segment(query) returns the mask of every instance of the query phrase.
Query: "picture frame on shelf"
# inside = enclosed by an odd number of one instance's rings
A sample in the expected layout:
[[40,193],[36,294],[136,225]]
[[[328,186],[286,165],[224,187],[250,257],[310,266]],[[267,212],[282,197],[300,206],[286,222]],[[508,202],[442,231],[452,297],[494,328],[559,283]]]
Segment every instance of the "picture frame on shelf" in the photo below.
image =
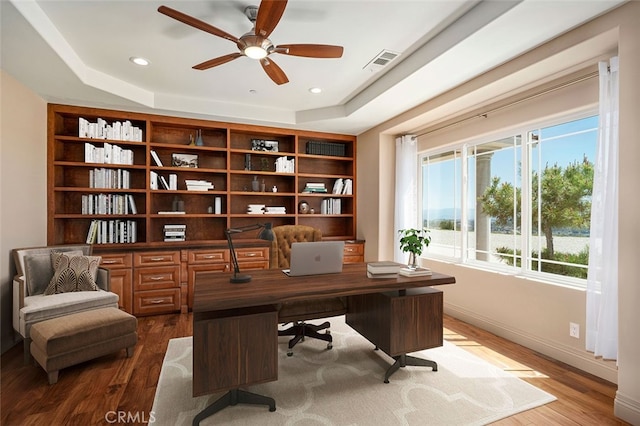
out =
[[172,153],[172,166],[175,167],[198,168],[198,154]]
[[251,150],[255,151],[278,152],[279,150],[279,142],[276,140],[271,140],[251,139]]

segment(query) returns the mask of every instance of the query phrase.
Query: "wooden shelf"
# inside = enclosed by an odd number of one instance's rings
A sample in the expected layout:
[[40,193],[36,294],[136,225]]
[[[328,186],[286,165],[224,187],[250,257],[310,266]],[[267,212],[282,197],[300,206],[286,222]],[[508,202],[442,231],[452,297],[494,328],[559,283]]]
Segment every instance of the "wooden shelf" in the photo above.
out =
[[[85,243],[92,220],[114,221],[133,221],[137,230],[136,243],[98,244],[102,248],[180,248],[225,240],[225,228],[270,221],[275,226],[289,224],[304,224],[317,227],[330,239],[354,239],[356,228],[355,136],[229,123],[92,108],[49,104],[48,112],[48,244]],[[105,194],[132,195],[138,214],[110,215],[81,215],[81,199],[84,194]],[[127,122],[141,130],[142,141],[79,137],[81,118],[96,124],[100,118],[109,126]],[[98,148],[113,146],[132,151],[133,164],[121,164],[85,162],[86,143]],[[129,172],[130,189],[90,188],[89,175],[95,168]],[[337,179],[352,179],[353,194],[301,193],[307,183],[324,183],[330,193]],[[186,242],[164,242],[164,225],[186,224]],[[168,180],[171,174],[177,175],[177,190],[151,189],[150,180],[152,171]],[[249,204],[286,207],[286,214],[253,215],[245,213]],[[326,197],[340,200],[342,214],[320,215],[320,205]],[[197,155],[197,167],[177,167],[172,165],[172,154]],[[184,181],[188,179],[211,181],[215,189],[207,191],[188,191]],[[341,155],[322,155],[306,153],[309,142],[338,149]],[[275,161],[281,157],[294,159],[294,173],[275,172]],[[252,140],[277,141],[277,151],[252,150]],[[184,202],[186,214],[158,214],[157,211],[171,211],[175,196]],[[304,199],[316,210],[314,215],[299,214],[298,205]],[[265,192],[252,192],[254,176],[265,185]],[[211,214],[216,198],[220,198],[221,214]],[[158,166],[151,154],[154,150],[164,166]],[[201,131],[202,145],[191,144]],[[278,192],[270,191],[275,185]]]

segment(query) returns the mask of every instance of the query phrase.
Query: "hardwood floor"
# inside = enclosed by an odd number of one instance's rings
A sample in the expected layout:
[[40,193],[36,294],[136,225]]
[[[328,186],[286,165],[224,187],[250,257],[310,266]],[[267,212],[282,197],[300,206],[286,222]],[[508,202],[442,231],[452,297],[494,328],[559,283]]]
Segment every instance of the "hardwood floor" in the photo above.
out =
[[[72,425],[147,424],[152,417],[150,413],[160,370],[168,340],[172,338],[192,335],[192,315],[175,314],[138,318],[139,340],[133,357],[126,359],[124,351],[62,370],[57,384],[49,386],[45,372],[38,366],[23,364],[21,343],[1,356],[0,394],[1,404],[1,425],[45,425],[49,426]],[[495,425],[626,425],[613,416],[613,401],[616,389],[615,385],[545,357],[532,351],[445,315],[445,339],[556,396],[559,400],[500,421]]]

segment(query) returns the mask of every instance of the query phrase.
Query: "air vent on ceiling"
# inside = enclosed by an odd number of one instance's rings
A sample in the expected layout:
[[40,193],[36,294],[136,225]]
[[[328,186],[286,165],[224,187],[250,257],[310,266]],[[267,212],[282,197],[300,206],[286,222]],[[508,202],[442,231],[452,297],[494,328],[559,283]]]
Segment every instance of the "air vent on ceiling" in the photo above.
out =
[[396,59],[400,54],[389,50],[383,50],[373,58],[363,69],[367,69],[373,72],[377,71],[386,66],[392,61]]

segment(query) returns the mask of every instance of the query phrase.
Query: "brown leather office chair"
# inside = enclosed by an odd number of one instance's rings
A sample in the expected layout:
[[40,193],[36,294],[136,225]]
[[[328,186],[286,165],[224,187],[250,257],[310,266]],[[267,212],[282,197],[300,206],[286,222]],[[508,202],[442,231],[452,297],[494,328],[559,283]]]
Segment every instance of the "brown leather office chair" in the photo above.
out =
[[[308,324],[304,321],[324,318],[346,314],[346,304],[344,299],[336,297],[324,299],[283,303],[279,308],[279,323],[294,323],[288,329],[279,331],[279,336],[293,336],[289,341],[287,355],[292,356],[294,345],[308,337],[327,341],[327,349],[332,349],[332,337],[329,331],[330,323],[326,321],[319,325]],[[291,247],[292,242],[309,242],[322,240],[322,234],[320,230],[312,227],[301,225],[285,225],[272,228],[275,237],[272,243],[271,262],[271,268],[285,269],[289,267]],[[285,280],[282,285],[287,285]],[[325,333],[319,332],[326,329]]]

